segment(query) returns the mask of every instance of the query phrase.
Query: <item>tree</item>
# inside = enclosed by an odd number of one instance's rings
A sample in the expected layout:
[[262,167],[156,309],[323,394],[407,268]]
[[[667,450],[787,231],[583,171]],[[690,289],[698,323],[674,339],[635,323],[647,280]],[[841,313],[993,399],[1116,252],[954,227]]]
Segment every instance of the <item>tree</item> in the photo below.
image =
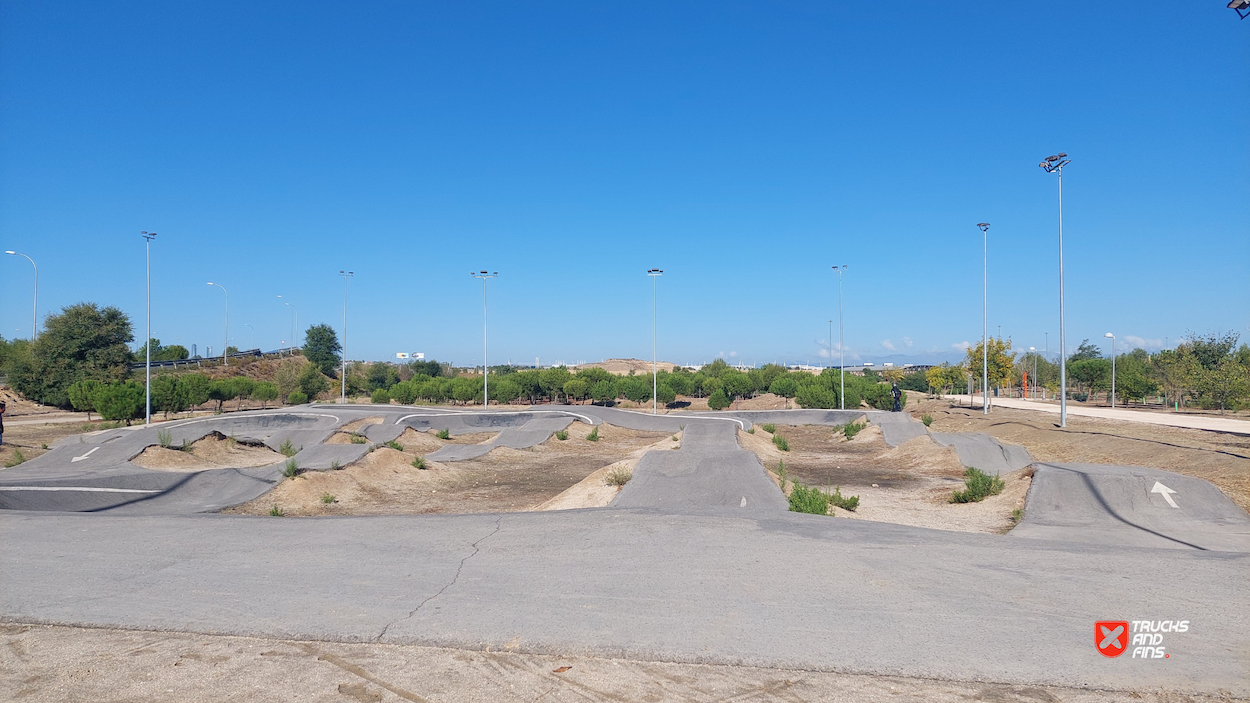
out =
[[618,395],[616,384],[611,379],[607,379],[597,382],[590,387],[590,397],[596,402],[607,404],[606,403],[615,399]]
[[560,394],[564,392],[564,386],[573,378],[571,373],[565,366],[555,366],[541,371],[539,375],[540,379],[540,387],[554,402],[558,402]]
[[231,378],[230,381],[234,396],[239,401],[237,409],[241,411],[243,401],[249,397],[254,389],[255,385],[255,381],[245,376],[240,376]]
[[263,381],[255,384],[251,393],[251,399],[262,402],[262,408],[267,407],[267,403],[275,400],[279,397],[277,386],[271,382]]
[[[837,395],[834,391],[819,384],[811,383],[800,388],[795,397],[796,402],[803,408],[819,408],[828,409],[837,408],[839,404]],[[858,407],[858,402],[854,407],[848,403],[847,408]]]
[[[991,387],[1002,386],[1010,380],[1015,356],[1015,352],[1009,352],[1011,345],[1010,340],[992,338],[988,339],[988,381]],[[978,384],[983,370],[983,356],[985,345],[979,342],[976,346],[968,349],[966,363]]]
[[587,397],[590,387],[586,380],[578,378],[572,378],[563,385],[562,390],[569,399],[583,400]]
[[1092,393],[1110,388],[1111,370],[1111,363],[1108,359],[1094,358],[1088,358],[1068,363],[1068,373],[1069,379],[1077,383],[1078,390],[1084,388],[1085,392]]
[[694,375],[679,367],[669,374],[668,373],[664,382],[679,396],[689,396],[694,392],[695,388]]
[[1222,334],[1213,333],[1203,336],[1190,332],[1188,342],[1182,344],[1202,368],[1209,371],[1218,369],[1226,358],[1231,354],[1239,338],[1239,334],[1232,331]]
[[510,377],[505,377],[497,380],[490,385],[491,399],[497,402],[504,404],[511,403],[521,396],[521,389],[519,385],[512,381]]
[[185,385],[179,377],[173,374],[163,374],[152,379],[152,402],[155,409],[164,413],[165,418],[168,419],[170,412],[184,412],[189,405],[187,397]]
[[208,391],[208,399],[216,402],[216,412],[221,414],[223,403],[236,397],[235,385],[228,379],[219,379],[211,382]]
[[1076,352],[1069,356],[1067,362],[1071,364],[1078,361],[1102,358],[1102,353],[1099,347],[1089,343],[1089,339],[1084,339],[1078,348]]
[[208,401],[211,382],[205,375],[193,373],[178,376],[178,385],[188,407],[193,407],[201,405]]
[[98,381],[88,379],[72,383],[67,389],[67,394],[73,409],[82,412],[86,412],[90,422],[90,413],[95,409],[94,400],[95,395],[100,385]]
[[467,403],[474,400],[481,391],[483,384],[480,379],[472,379],[465,377],[458,377],[453,380],[451,392],[451,397],[456,401],[460,403]]
[[319,394],[329,390],[329,382],[325,375],[316,363],[309,362],[305,364],[298,378],[298,385],[300,390],[311,400],[315,400]]
[[411,361],[408,365],[414,375],[425,375],[434,378],[446,375],[444,365],[437,361],[432,360],[417,360]]
[[1198,375],[1198,391],[1214,404],[1218,405],[1222,413],[1229,407],[1233,407],[1241,400],[1250,395],[1250,373],[1230,355],[1224,358],[1215,369],[1202,369]]
[[708,407],[713,410],[721,410],[727,408],[731,403],[730,399],[723,389],[719,388],[708,397]]
[[659,404],[666,406],[676,401],[676,394],[670,386],[666,383],[662,383],[657,386],[656,399]]
[[730,369],[720,379],[723,384],[723,388],[728,396],[732,398],[738,398],[747,397],[753,394],[754,390],[754,386],[748,374],[742,372],[736,369]]
[[799,389],[799,384],[794,378],[788,375],[775,377],[768,389],[772,393],[779,396],[787,398],[794,398]]
[[323,375],[332,377],[341,360],[340,355],[342,348],[335,332],[328,324],[312,325],[307,329],[305,343],[303,347],[304,356],[319,368]]
[[146,400],[145,387],[132,381],[125,381],[107,384],[101,384],[97,388],[93,403],[97,411],[103,419],[112,421],[123,420],[129,425],[131,420],[143,415]]
[[1131,352],[1117,357],[1115,370],[1116,376],[1115,380],[1116,392],[1121,399],[1136,399],[1144,401],[1146,396],[1155,392],[1157,387],[1150,377],[1150,361],[1148,353],[1142,349],[1136,349]]
[[1193,387],[1201,367],[1187,349],[1179,346],[1177,350],[1164,350],[1153,357],[1151,363],[1154,380],[1163,388],[1165,399],[1178,404],[1182,401],[1185,392]]
[[901,379],[899,383],[901,389],[918,392],[924,392],[928,390],[930,386],[927,379],[927,373],[918,370],[913,372],[905,374]]
[[954,388],[966,385],[968,370],[961,366],[953,366],[947,363],[932,367],[926,372],[926,379],[930,387],[938,389],[940,394],[950,393]]
[[[185,347],[178,345],[162,346],[159,339],[153,338],[149,340],[152,350],[152,361],[158,361],[179,360],[189,358],[189,352]],[[147,343],[138,349],[134,354],[135,361],[142,362],[146,360]]]
[[709,378],[719,378],[731,369],[726,362],[721,358],[717,358],[712,363],[705,365],[700,369],[700,373]]
[[127,376],[130,351],[127,345],[133,338],[130,319],[116,307],[101,308],[93,303],[80,303],[63,308],[61,313],[48,316],[45,320],[45,329],[33,344],[29,355],[15,355],[9,362],[9,382],[13,389],[30,399],[49,405],[71,407],[67,389],[74,382],[87,379],[109,382],[120,380]]

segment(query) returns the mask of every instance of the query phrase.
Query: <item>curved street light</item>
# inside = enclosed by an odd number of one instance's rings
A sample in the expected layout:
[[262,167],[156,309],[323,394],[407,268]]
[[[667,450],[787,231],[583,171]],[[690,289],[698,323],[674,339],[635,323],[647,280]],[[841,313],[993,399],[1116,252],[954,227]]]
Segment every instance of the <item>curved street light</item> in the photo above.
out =
[[479,272],[471,272],[472,277],[482,280],[483,288],[484,330],[484,350],[483,365],[484,387],[484,407],[488,407],[489,403],[488,380],[488,369],[489,369],[487,356],[488,348],[488,322],[487,293],[486,284],[487,280],[498,277],[498,272],[490,272],[483,270]]
[[8,250],[5,254],[20,256],[27,258],[34,268],[34,299],[32,307],[32,343],[37,337],[37,303],[38,273],[37,266],[30,256],[14,251]]
[[151,366],[151,316],[150,293],[150,243],[158,234],[154,232],[141,231],[141,235],[146,241],[145,246],[146,250],[147,270],[146,296],[147,322],[145,347],[146,351],[145,372],[145,426],[151,424],[151,376],[150,372]]
[[221,288],[226,295],[225,302],[225,330],[223,352],[223,366],[228,366],[228,358],[227,353],[229,345],[228,328],[228,292],[224,286],[212,282],[208,282],[207,285],[214,286]]
[[1115,408],[1115,393],[1116,371],[1115,338],[1115,334],[1108,332],[1103,337],[1111,339],[1112,380],[1111,387],[1111,407]]
[[991,224],[983,222],[976,225],[983,233],[983,333],[982,355],[983,359],[983,381],[982,385],[983,397],[983,414],[989,415],[988,378],[988,230]]
[[1066,427],[1067,412],[1066,359],[1066,343],[1064,313],[1063,241],[1062,234],[1062,170],[1070,161],[1065,153],[1061,152],[1057,154],[1049,156],[1039,163],[1040,167],[1048,173],[1056,173],[1058,182],[1059,246],[1060,347],[1060,427]]

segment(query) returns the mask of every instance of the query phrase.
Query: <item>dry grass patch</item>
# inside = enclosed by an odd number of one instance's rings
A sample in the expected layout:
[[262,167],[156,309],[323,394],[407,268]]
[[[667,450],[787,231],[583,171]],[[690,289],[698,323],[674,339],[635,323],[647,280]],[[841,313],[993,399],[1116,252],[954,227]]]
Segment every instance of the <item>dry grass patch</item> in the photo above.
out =
[[130,461],[134,464],[145,469],[164,471],[198,471],[225,468],[249,468],[273,465],[282,459],[282,455],[261,444],[245,444],[214,432],[191,444],[185,449],[165,448],[158,446],[150,446]]

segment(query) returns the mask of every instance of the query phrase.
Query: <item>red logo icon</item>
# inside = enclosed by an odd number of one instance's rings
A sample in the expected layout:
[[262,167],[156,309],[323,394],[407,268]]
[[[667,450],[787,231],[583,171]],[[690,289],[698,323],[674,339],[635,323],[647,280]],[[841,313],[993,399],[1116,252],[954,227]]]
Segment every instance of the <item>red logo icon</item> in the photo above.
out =
[[1095,644],[1100,654],[1110,658],[1118,657],[1126,651],[1129,637],[1129,623],[1125,621],[1097,621],[1095,625]]

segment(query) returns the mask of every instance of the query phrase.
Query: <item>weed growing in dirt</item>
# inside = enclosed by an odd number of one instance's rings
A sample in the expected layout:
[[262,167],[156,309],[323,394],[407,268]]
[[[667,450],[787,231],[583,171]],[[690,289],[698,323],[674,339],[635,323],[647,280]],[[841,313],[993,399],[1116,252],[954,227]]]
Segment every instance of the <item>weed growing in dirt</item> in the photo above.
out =
[[786,438],[779,434],[774,434],[772,440],[775,446],[782,451],[790,451],[790,447]]
[[586,439],[592,442],[596,442],[600,439],[599,434],[599,429],[596,425],[592,430],[587,436]]
[[385,446],[392,449],[403,452],[403,446],[396,441],[392,440],[384,443],[384,447]]
[[363,444],[367,443],[367,438],[359,434],[353,433],[350,436],[350,440],[352,444]]
[[678,441],[678,437],[675,435],[674,434],[671,438],[672,441]]
[[449,429],[440,429],[436,434],[436,438],[444,440],[448,440],[450,437]]
[[427,469],[428,465],[424,457],[418,455],[411,463],[414,468],[421,469]]
[[776,432],[776,425],[771,423],[767,423],[760,426],[765,432],[772,434]]
[[628,469],[622,467],[613,470],[606,475],[605,480],[605,484],[622,487],[632,479],[632,472]]
[[236,447],[238,443],[235,437],[231,436],[226,439],[228,449],[232,449]]
[[926,413],[921,416],[921,420],[923,424],[928,427],[933,423],[933,418],[930,414]]
[[1023,513],[1022,509],[1018,508],[1013,510],[1011,517],[1012,523],[1019,523],[1022,518]]
[[294,478],[299,472],[299,468],[296,460],[292,458],[287,460],[284,465],[281,474],[288,478]]
[[777,473],[782,491],[785,492],[788,476],[785,468],[784,461],[779,461],[776,473]]
[[158,443],[161,448],[169,448],[172,443],[172,433],[167,430],[158,430]]
[[269,515],[275,517],[284,517],[284,512],[281,508],[274,504],[269,512]]
[[789,496],[790,511],[794,512],[824,515],[828,514],[829,496],[817,489],[809,487],[799,482],[795,482],[794,487]]
[[331,461],[330,466],[330,470],[340,470],[342,467],[341,462],[336,459]]
[[279,448],[280,453],[288,457],[294,456],[297,452],[292,443],[289,439],[283,441]]
[[858,422],[852,422],[845,425],[838,426],[834,428],[835,434],[841,432],[848,441],[852,439],[861,431],[866,427],[866,423]]
[[554,435],[558,441],[564,441],[568,439],[568,435],[567,431],[563,430],[557,430]]
[[835,488],[834,493],[830,496],[829,501],[837,507],[850,511],[855,511],[859,503],[859,496],[853,496],[845,497],[840,493],[840,486]]
[[331,504],[337,501],[335,496],[327,492],[321,495],[320,499],[323,504]]
[[26,458],[19,449],[15,449],[12,457],[4,465],[7,469],[23,463],[27,460]]
[[755,428],[753,427],[749,428],[745,431],[749,434],[754,434],[755,432]]
[[980,501],[989,496],[1000,494],[1006,485],[999,475],[991,476],[978,469],[969,467],[965,473],[966,490],[953,492],[950,502],[955,503],[966,503]]
[[41,443],[41,449],[46,450],[48,450],[49,447],[47,443]]

